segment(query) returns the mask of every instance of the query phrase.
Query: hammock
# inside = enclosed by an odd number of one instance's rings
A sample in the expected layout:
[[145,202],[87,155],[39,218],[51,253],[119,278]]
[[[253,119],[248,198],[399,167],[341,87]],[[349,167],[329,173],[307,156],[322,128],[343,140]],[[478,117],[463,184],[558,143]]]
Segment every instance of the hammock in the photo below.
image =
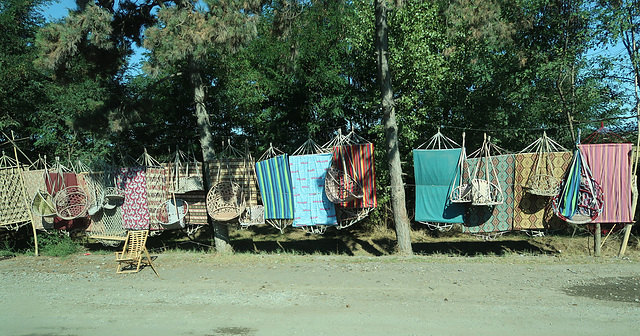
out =
[[332,153],[322,153],[322,149],[309,139],[292,154],[289,158],[290,169],[292,184],[294,211],[294,220],[292,224],[293,227],[299,227],[310,233],[324,233],[324,229],[318,230],[309,230],[313,227],[328,226],[337,225],[337,221],[334,203],[331,202],[325,192],[325,183],[328,169],[332,162]]
[[465,207],[460,204],[453,203],[450,199],[450,195],[457,181],[462,179],[461,173],[458,168],[462,150],[458,144],[446,137],[438,130],[437,134],[432,137],[429,142],[421,145],[413,151],[415,181],[416,187],[416,205],[415,220],[426,225],[432,230],[447,231],[451,229],[455,223],[462,223]]
[[[338,130],[337,136],[321,147],[323,151],[334,153],[332,167],[342,172],[344,177],[335,179],[338,185],[343,185],[348,191],[351,184],[354,188],[348,192],[353,194],[350,200],[336,204],[336,212],[339,229],[348,227],[366,218],[369,214],[377,205],[374,162],[374,151],[373,144],[356,134],[352,129],[350,133],[345,136]],[[329,173],[332,171],[328,170],[328,178],[325,184],[325,192],[332,190]],[[360,197],[359,187],[362,191],[362,197]]]
[[547,136],[546,131],[544,131],[543,136],[535,141],[519,153],[535,153],[534,160],[534,168],[526,181],[525,188],[528,193],[541,196],[554,196],[558,194],[561,180],[553,174],[554,168],[552,162],[551,153],[564,152],[568,150]]
[[282,232],[286,227],[292,224],[294,217],[292,183],[288,155],[278,150],[271,145],[270,147],[255,164],[258,184],[264,205],[264,217],[266,222]]
[[469,156],[478,158],[477,160],[470,183],[471,187],[471,193],[472,205],[481,206],[492,206],[504,203],[504,197],[492,158],[491,149],[497,149],[497,147],[491,143],[491,138],[485,135],[485,137],[481,148]]
[[24,198],[24,186],[22,180],[22,172],[27,168],[16,160],[9,157],[3,152],[0,158],[0,228],[11,229],[17,230],[20,227],[29,223],[32,219],[28,203],[28,199]]
[[585,224],[593,221],[601,213],[603,204],[603,196],[602,189],[599,184],[593,179],[590,169],[583,157],[578,146],[574,152],[574,158],[567,174],[561,185],[560,192],[553,198],[552,203],[554,213],[560,218],[571,224]]

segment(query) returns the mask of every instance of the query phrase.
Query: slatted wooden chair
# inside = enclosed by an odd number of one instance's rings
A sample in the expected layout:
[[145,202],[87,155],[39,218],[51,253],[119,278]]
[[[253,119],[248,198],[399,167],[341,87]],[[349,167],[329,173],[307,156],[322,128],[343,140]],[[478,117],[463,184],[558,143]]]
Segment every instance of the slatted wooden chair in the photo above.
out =
[[117,273],[132,273],[139,272],[140,268],[147,265],[151,266],[156,275],[160,277],[152,263],[152,260],[146,247],[146,243],[149,232],[148,230],[138,230],[134,231],[128,231],[124,246],[122,252],[115,252],[116,256],[116,261],[118,262]]

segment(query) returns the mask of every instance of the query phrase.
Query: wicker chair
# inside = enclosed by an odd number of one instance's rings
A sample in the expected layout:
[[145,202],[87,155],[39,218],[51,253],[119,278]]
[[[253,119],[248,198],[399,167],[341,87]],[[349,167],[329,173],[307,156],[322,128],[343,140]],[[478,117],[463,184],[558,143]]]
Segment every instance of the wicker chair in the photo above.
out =
[[152,263],[152,259],[150,256],[146,247],[146,243],[149,232],[148,230],[139,230],[135,231],[128,231],[124,246],[122,252],[115,252],[117,265],[117,273],[135,273],[139,272],[140,268],[149,265],[157,276],[160,277]]
[[207,207],[207,211],[213,220],[220,222],[227,222],[238,218],[244,211],[246,206],[240,184],[227,180],[216,183],[209,191],[206,199]]
[[334,203],[340,203],[347,202],[364,197],[362,188],[357,181],[347,174],[342,171],[332,167],[327,170],[325,181],[325,194],[330,201]]

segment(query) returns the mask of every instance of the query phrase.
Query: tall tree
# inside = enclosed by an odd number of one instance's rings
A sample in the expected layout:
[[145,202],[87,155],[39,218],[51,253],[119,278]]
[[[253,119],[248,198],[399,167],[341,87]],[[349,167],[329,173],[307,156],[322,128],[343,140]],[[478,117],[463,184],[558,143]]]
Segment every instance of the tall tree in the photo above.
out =
[[[175,74],[176,69],[185,72],[191,84],[200,142],[204,161],[212,161],[215,155],[212,131],[209,115],[206,106],[206,90],[216,78],[212,77],[205,81],[205,75],[212,75],[204,69],[206,64],[217,57],[223,57],[234,53],[244,44],[256,35],[256,25],[261,4],[260,1],[214,0],[205,0],[203,7],[195,1],[186,0],[162,7],[158,12],[158,24],[146,30],[145,47],[151,51],[150,71],[164,76]],[[219,252],[230,251],[228,227],[221,223],[213,222],[215,246]]]
[[410,235],[410,224],[406,209],[406,203],[398,139],[398,130],[389,63],[389,44],[387,18],[389,10],[387,6],[386,0],[376,0],[375,4],[376,46],[378,69],[378,78],[381,94],[381,101],[386,139],[385,143],[389,168],[391,201],[397,238],[398,250],[399,254],[408,255],[413,254]]

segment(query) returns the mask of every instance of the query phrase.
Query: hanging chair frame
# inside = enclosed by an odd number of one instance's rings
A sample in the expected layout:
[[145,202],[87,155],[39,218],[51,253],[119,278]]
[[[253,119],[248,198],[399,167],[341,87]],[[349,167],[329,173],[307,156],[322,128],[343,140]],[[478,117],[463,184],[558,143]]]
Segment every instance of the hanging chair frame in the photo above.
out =
[[[476,157],[477,161],[470,181],[471,189],[472,205],[477,206],[492,206],[504,203],[504,195],[493,162],[491,151],[493,149],[502,152],[500,148],[491,143],[491,138],[485,134],[483,143],[481,148],[472,153],[469,157]],[[485,173],[482,179],[478,177],[481,170]],[[491,182],[492,179],[495,183]]]
[[226,148],[223,152],[224,157],[219,163],[216,181],[209,190],[206,197],[207,213],[214,221],[224,223],[230,224],[234,222],[239,222],[239,218],[246,209],[246,201],[243,189],[241,185],[235,181],[233,174],[228,177],[221,177],[223,159],[226,166],[226,171],[230,172],[230,159],[235,158],[240,158],[243,160],[245,169],[243,174],[246,174],[247,157],[243,153],[236,149],[231,144],[230,139],[228,139]]
[[527,153],[534,153],[535,166],[525,184],[524,189],[529,193],[535,195],[548,197],[557,195],[560,190],[561,179],[552,175],[553,168],[551,160],[550,153],[557,152],[564,152],[568,150],[547,136],[546,131],[543,131],[543,135],[520,152],[520,154]]

